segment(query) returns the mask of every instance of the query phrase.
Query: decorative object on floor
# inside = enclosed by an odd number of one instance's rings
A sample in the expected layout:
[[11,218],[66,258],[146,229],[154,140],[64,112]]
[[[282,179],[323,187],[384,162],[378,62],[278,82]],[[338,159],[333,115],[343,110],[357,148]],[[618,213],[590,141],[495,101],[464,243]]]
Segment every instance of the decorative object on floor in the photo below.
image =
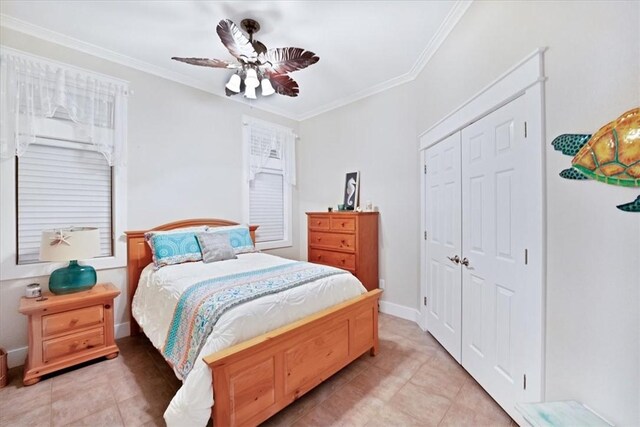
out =
[[96,284],[97,276],[94,268],[87,265],[79,265],[77,260],[93,258],[100,255],[100,237],[98,228],[88,227],[72,227],[67,229],[49,230],[43,231],[40,250],[40,261],[70,261],[68,266],[56,270],[51,273],[49,281],[49,290],[58,295],[82,291],[90,289]]
[[2,388],[6,386],[8,381],[8,367],[7,354],[5,350],[1,348],[0,349],[0,388]]
[[345,186],[344,199],[344,210],[355,210],[359,203],[359,172],[351,172],[346,174]]
[[[618,118],[599,129],[593,136],[582,134],[563,134],[554,139],[552,144],[555,149],[566,155],[573,156],[572,167],[560,172],[560,176],[567,179],[580,180],[594,179],[609,184],[627,187],[640,187],[640,108],[635,108],[624,113]],[[640,212],[640,195],[634,201],[616,206],[620,210],[628,212]]]
[[538,427],[574,426],[597,427],[613,426],[590,408],[580,402],[574,401],[556,401],[554,402],[532,403],[520,403],[516,404],[516,408],[523,416],[525,420],[530,426]]
[[230,78],[225,88],[226,95],[230,96],[243,92],[245,97],[251,99],[256,99],[256,89],[260,86],[262,96],[268,96],[276,93],[292,97],[298,96],[300,86],[287,74],[294,71],[300,70],[318,62],[319,58],[315,53],[300,48],[294,47],[267,49],[265,45],[259,41],[253,39],[253,35],[260,30],[260,24],[252,19],[245,19],[241,21],[241,27],[249,35],[248,39],[243,33],[230,19],[220,20],[216,30],[218,35],[225,46],[234,57],[238,60],[239,64],[217,59],[171,57],[174,60],[194,65],[216,68],[224,68],[237,70]]

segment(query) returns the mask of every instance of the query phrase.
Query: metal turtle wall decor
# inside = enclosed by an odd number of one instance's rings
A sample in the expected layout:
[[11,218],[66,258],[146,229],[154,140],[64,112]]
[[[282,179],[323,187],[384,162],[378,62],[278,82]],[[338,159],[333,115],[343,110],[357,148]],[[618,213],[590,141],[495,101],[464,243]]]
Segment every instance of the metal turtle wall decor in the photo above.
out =
[[[559,136],[552,141],[553,148],[569,156],[574,156],[570,168],[563,170],[559,175],[565,179],[582,180],[592,179],[609,184],[627,187],[640,187],[640,108],[635,108],[624,113],[619,117],[602,127],[594,135],[580,134],[564,134]],[[633,201],[619,205],[616,208],[626,212],[640,212],[640,195]]]

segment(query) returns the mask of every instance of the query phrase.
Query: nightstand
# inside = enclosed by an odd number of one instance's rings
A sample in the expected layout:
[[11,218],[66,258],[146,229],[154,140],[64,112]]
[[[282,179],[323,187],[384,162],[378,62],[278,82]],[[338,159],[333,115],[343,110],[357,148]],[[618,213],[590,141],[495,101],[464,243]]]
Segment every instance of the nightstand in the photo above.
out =
[[27,359],[24,368],[23,384],[27,386],[37,383],[43,375],[93,359],[105,356],[109,359],[117,357],[119,350],[115,343],[114,333],[113,300],[121,293],[111,282],[95,285],[91,290],[58,296],[48,292],[43,293],[44,301],[22,297],[19,312],[29,317],[29,342]]

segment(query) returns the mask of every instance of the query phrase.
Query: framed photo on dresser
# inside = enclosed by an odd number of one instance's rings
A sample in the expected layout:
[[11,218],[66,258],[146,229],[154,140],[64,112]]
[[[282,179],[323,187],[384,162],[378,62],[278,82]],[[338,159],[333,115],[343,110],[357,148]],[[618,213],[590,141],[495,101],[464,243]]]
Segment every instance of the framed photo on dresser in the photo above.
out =
[[350,172],[346,174],[345,184],[344,199],[344,210],[355,210],[359,205],[359,172],[357,171],[355,172]]

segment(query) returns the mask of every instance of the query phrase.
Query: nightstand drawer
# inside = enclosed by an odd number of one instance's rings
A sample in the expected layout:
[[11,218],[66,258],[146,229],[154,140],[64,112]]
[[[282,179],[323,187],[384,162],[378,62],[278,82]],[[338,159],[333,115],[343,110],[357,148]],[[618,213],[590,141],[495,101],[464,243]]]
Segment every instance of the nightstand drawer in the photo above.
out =
[[340,215],[330,216],[330,226],[331,230],[340,231],[355,231],[356,227],[356,219],[352,217],[340,217]]
[[335,252],[313,249],[309,249],[309,262],[318,263],[333,266],[344,269],[355,270],[355,255],[351,254]]
[[309,228],[313,229],[324,230],[329,230],[330,226],[330,222],[328,217],[318,216],[309,216],[308,218],[308,222]]
[[42,317],[42,331],[43,337],[46,337],[95,325],[102,324],[104,316],[103,309],[103,305],[95,305],[88,307],[74,310],[55,314],[47,315]]
[[316,247],[325,247],[345,250],[353,252],[355,249],[355,235],[351,234],[344,234],[309,231],[309,245]]
[[96,328],[87,331],[73,334],[49,340],[43,342],[43,361],[47,363],[59,358],[76,354],[80,352],[102,346],[105,344],[103,328]]

